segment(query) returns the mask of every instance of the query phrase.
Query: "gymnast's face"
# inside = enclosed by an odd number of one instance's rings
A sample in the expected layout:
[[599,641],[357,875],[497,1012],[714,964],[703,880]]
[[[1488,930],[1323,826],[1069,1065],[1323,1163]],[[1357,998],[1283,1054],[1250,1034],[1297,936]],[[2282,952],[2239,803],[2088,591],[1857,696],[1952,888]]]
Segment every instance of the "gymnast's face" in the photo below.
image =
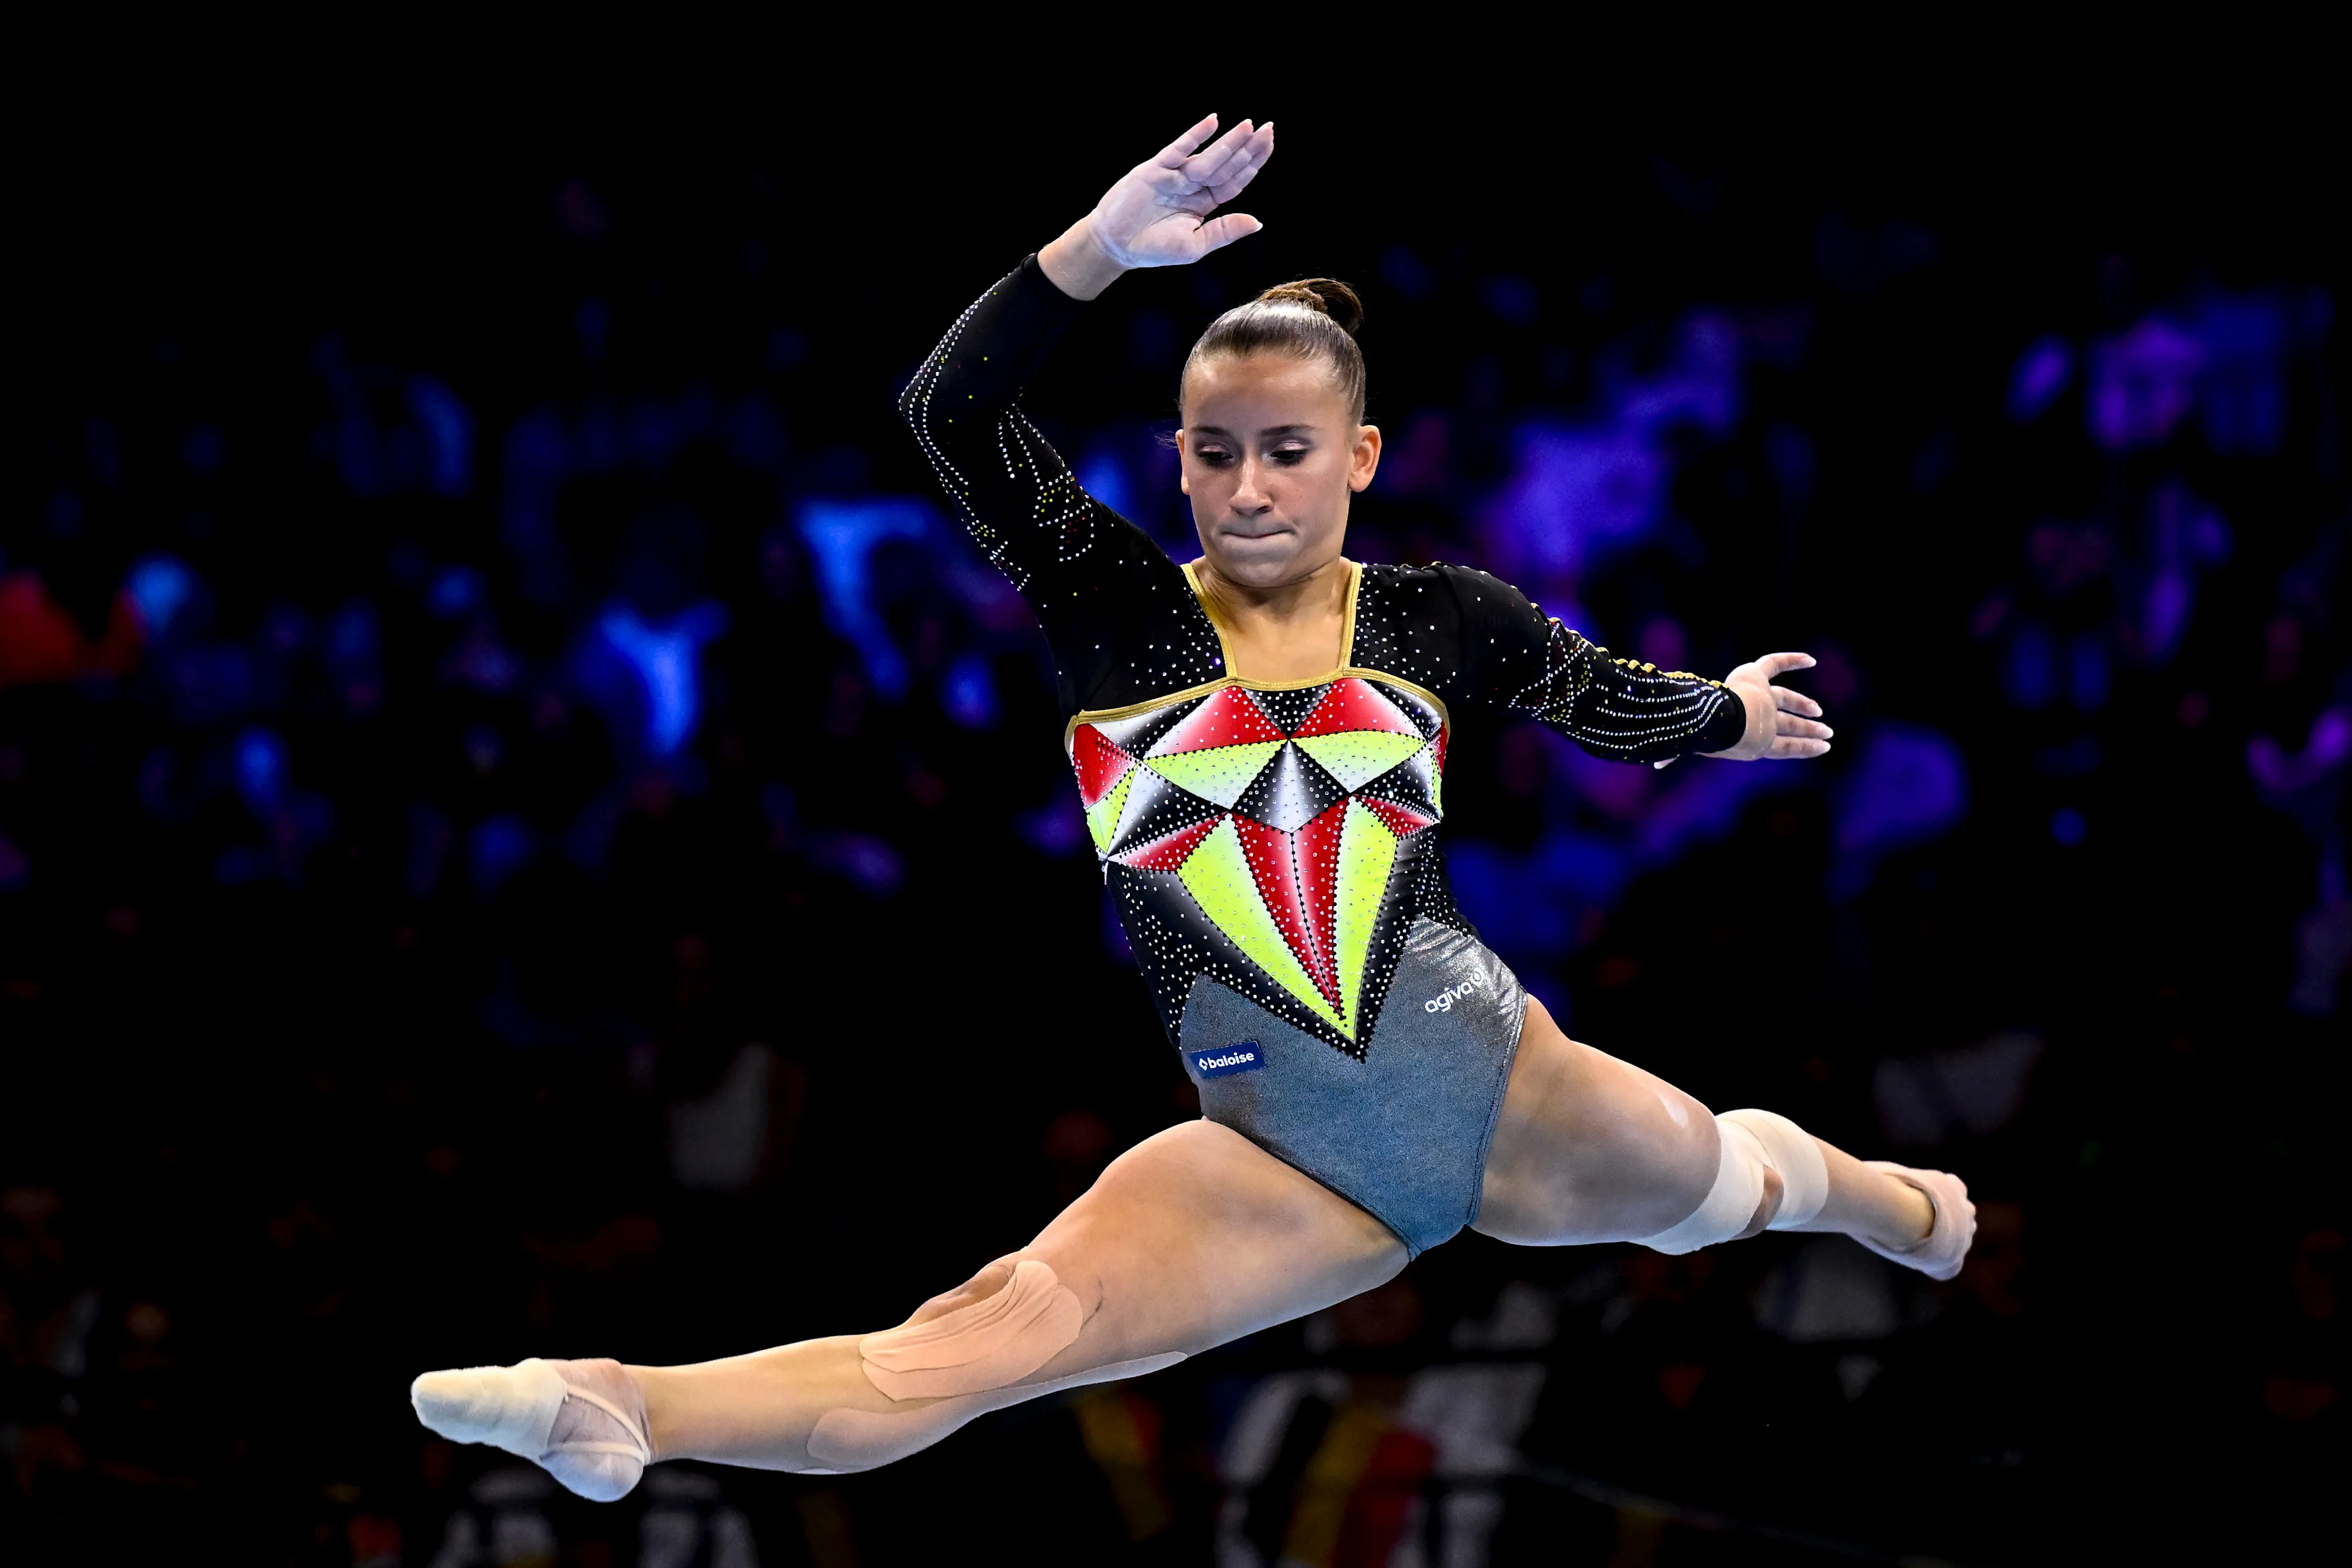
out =
[[1194,363],[1183,387],[1184,428],[1179,432],[1182,489],[1189,497],[1203,556],[1217,575],[1235,584],[1274,589],[1305,578],[1339,558],[1351,495],[1370,484],[1377,466],[1381,438],[1376,426],[1357,424],[1328,369],[1318,362],[1281,353],[1213,357]]

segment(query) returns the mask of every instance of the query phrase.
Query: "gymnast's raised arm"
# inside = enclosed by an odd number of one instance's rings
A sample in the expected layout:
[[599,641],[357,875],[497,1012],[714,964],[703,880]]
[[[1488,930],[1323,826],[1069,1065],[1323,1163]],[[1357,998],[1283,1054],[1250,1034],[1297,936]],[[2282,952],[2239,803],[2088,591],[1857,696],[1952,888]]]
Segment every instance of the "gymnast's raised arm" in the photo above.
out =
[[1210,210],[1246,184],[1272,150],[1271,128],[1243,123],[1196,153],[1183,150],[1215,128],[1212,118],[1116,182],[1087,216],[984,292],[949,328],[903,391],[898,404],[972,539],[1031,604],[1055,653],[1064,708],[1074,712],[1109,674],[1109,645],[1133,628],[1130,606],[1138,580],[1167,566],[1163,552],[1147,535],[1087,493],[1020,406],[1024,392],[1084,305],[1129,268],[1185,263],[1256,230],[1256,220],[1239,214],[1209,218]]

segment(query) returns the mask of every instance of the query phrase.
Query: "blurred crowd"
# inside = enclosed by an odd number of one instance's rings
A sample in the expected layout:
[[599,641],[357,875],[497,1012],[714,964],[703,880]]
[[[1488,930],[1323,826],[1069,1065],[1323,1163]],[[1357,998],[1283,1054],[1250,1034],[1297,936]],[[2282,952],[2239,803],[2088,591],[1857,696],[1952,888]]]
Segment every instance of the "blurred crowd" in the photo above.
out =
[[[678,1362],[886,1323],[1025,1237],[1134,1139],[1195,1111],[1103,897],[1063,758],[1045,651],[1024,606],[957,531],[889,408],[896,383],[1019,246],[850,286],[790,237],[778,194],[752,176],[720,216],[673,226],[624,178],[530,184],[504,289],[422,301],[303,297],[125,334],[52,406],[0,528],[0,1532],[37,1560],[159,1561],[205,1537],[250,1560],[344,1564],[876,1563],[929,1560],[982,1531],[1057,1561],[1265,1564],[2024,1560],[2085,1487],[2179,1477],[2255,1533],[2291,1515],[2341,1441],[2343,1192],[2325,1153],[2352,947],[2345,790],[2352,751],[2340,301],[2315,275],[2058,247],[2024,280],[1990,261],[1983,215],[1756,212],[1662,160],[1572,265],[1350,234],[1385,459],[1349,553],[1483,564],[1621,653],[1711,674],[1778,647],[1809,648],[1839,747],[1821,766],[1616,766],[1538,728],[1458,714],[1447,835],[1463,908],[1570,1031],[1725,1106],[1767,1104],[1857,1152],[1958,1170],[1979,1198],[1978,1247],[1958,1281],[1931,1287],[1840,1240],[1780,1236],[1676,1259],[1630,1248],[1526,1252],[1465,1236],[1371,1294],[1153,1377],[1013,1410],[891,1471],[839,1479],[663,1468],[624,1506],[591,1509],[498,1455],[434,1440],[404,1407],[415,1371],[545,1353]],[[1181,552],[1188,525],[1164,435],[1183,348],[1216,310],[1285,275],[1340,269],[1310,223],[1189,272],[1123,282],[1076,330],[1029,405],[1090,490]]]

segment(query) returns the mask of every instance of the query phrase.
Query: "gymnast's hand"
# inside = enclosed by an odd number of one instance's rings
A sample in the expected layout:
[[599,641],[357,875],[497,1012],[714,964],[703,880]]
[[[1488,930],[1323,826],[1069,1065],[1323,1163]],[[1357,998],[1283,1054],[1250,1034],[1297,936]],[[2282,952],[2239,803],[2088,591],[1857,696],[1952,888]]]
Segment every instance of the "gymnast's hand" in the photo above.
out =
[[[1808,759],[1830,751],[1832,729],[1818,721],[1822,710],[1819,703],[1801,693],[1771,683],[1774,676],[1812,667],[1816,660],[1802,652],[1774,653],[1737,668],[1726,678],[1725,686],[1742,699],[1747,717],[1746,733],[1736,746],[1705,755],[1736,761]],[[1674,758],[1654,764],[1663,769]]]
[[1244,120],[1214,141],[1201,144],[1218,126],[1213,114],[1116,182],[1087,216],[1039,252],[1039,265],[1049,279],[1072,298],[1092,300],[1127,269],[1189,264],[1263,227],[1255,217],[1235,212],[1210,217],[1217,207],[1237,196],[1272,155],[1274,126]]

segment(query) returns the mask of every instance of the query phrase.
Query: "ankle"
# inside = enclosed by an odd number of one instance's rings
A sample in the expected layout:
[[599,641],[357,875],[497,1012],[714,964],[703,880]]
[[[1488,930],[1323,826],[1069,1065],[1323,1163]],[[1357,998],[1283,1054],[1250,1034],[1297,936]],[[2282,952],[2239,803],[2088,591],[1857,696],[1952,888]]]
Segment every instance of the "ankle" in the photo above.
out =
[[677,1456],[677,1449],[664,1438],[676,1436],[676,1423],[671,1415],[675,1407],[673,1369],[621,1363],[622,1371],[635,1383],[639,1394],[646,1441],[655,1462]]
[[1892,1251],[1909,1251],[1925,1244],[1933,1232],[1936,1212],[1933,1202],[1922,1189],[1891,1173],[1881,1173],[1888,1190],[1883,1218],[1873,1229],[1871,1238]]

